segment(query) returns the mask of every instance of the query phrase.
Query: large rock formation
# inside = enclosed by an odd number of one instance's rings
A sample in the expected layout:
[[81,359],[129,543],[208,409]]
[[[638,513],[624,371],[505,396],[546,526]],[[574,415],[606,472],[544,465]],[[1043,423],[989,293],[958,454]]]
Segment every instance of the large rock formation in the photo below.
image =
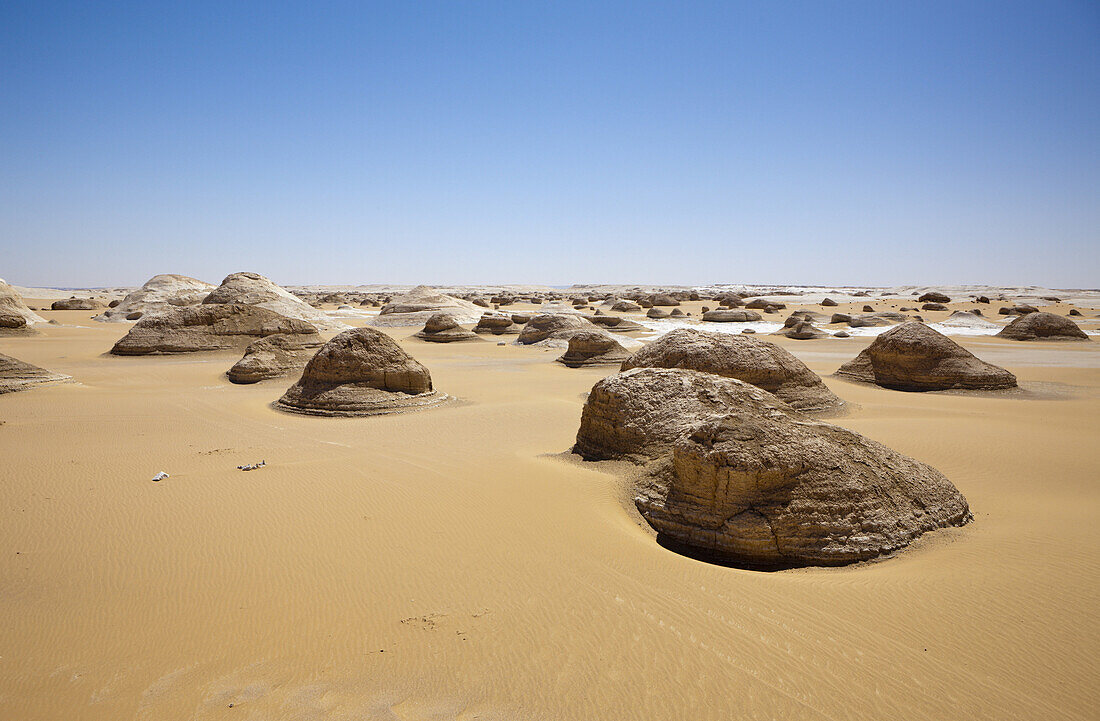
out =
[[478,320],[477,324],[473,330],[474,333],[483,334],[502,335],[519,334],[523,326],[513,321],[512,315],[500,313],[485,313]]
[[840,376],[897,390],[918,391],[958,389],[985,390],[1017,387],[1016,377],[1009,371],[981,360],[949,338],[919,322],[907,322],[880,335],[854,359],[843,365],[836,373]]
[[256,339],[278,334],[294,335],[304,342],[311,342],[317,338],[317,328],[307,321],[283,316],[273,311],[254,305],[222,304],[201,304],[192,306],[168,307],[157,313],[143,317],[114,346],[110,352],[116,355],[133,355],[166,354],[222,350],[243,348]]
[[998,333],[997,337],[1023,341],[1040,339],[1051,340],[1089,340],[1088,335],[1072,321],[1067,318],[1047,312],[1033,312],[1018,317]]
[[24,390],[36,386],[66,380],[71,377],[52,372],[0,353],[0,394]]
[[484,309],[472,302],[441,293],[427,286],[419,286],[405,293],[394,297],[382,307],[379,315],[371,321],[371,325],[382,327],[416,326],[425,323],[430,316],[438,312],[445,312],[460,323],[476,323],[482,314]]
[[130,293],[114,307],[106,310],[94,320],[109,322],[121,322],[138,318],[161,311],[170,307],[179,307],[200,304],[216,286],[187,276],[172,274],[161,274],[151,278],[138,290]]
[[205,305],[217,305],[232,304],[253,306],[269,310],[287,318],[296,319],[308,322],[320,330],[341,330],[347,328],[347,324],[329,317],[322,311],[313,307],[261,275],[249,272],[239,272],[228,275],[223,281],[221,285],[206,296],[201,303]]
[[302,369],[322,344],[320,335],[314,334],[275,334],[254,341],[248,345],[242,358],[225,373],[231,382],[241,384],[250,384],[265,380],[284,376]]
[[102,307],[102,304],[93,299],[70,297],[71,298],[54,301],[51,305],[51,310],[59,311],[60,310],[94,310]]
[[579,331],[590,331],[595,329],[595,325],[581,315],[575,314],[540,314],[531,318],[519,334],[518,342],[525,345],[540,343],[547,345],[553,345],[566,346],[570,338]]
[[692,329],[676,329],[635,352],[622,365],[622,370],[640,367],[655,367],[689,369],[742,380],[777,396],[795,409],[807,412],[843,407],[843,401],[832,393],[817,375],[785,349],[773,343],[742,335],[705,332]]
[[300,379],[274,404],[279,409],[303,414],[341,416],[373,415],[419,409],[438,405],[448,399],[447,395],[434,390],[428,369],[412,358],[394,341],[382,332],[372,328],[359,328],[343,332],[326,343],[307,364]]
[[614,338],[602,330],[579,331],[569,339],[568,349],[557,361],[569,367],[578,367],[596,365],[617,365],[623,362],[631,353]]
[[0,278],[0,332],[27,332],[32,329],[34,325],[46,323],[45,319],[29,309],[15,289]]
[[796,317],[789,317],[782,328],[772,334],[779,335],[794,339],[805,340],[829,337],[830,334],[823,331],[815,327],[810,321]]
[[966,524],[971,518],[967,502],[950,481],[934,469],[848,430],[804,417],[773,396],[741,381],[687,370],[641,368],[610,376],[594,385],[584,408],[574,451],[588,460],[625,459],[640,462],[653,459],[637,482],[636,507],[669,547],[742,566],[769,568],[814,565],[840,565],[869,559],[900,549],[928,530]]
[[430,316],[422,330],[415,334],[416,337],[426,341],[442,343],[477,339],[477,335],[473,332],[464,328],[456,321],[454,317],[446,313],[440,312]]

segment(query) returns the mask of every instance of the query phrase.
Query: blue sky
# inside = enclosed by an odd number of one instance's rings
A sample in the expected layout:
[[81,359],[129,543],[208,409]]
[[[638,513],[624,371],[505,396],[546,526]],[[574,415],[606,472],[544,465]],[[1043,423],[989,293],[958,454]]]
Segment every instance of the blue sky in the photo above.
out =
[[1100,287],[1100,2],[1033,2],[309,2],[74,3],[5,1],[0,10],[0,274],[21,285],[133,285],[159,272],[185,273],[214,282],[233,270],[255,270],[284,283],[679,283],[922,284],[975,282]]

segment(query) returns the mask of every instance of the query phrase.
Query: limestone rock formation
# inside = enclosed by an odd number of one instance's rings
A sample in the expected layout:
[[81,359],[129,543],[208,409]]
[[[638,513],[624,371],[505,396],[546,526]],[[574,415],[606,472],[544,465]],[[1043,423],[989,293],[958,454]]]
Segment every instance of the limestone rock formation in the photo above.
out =
[[617,365],[621,363],[630,355],[629,351],[613,337],[601,330],[578,331],[570,338],[567,351],[555,360],[569,367],[579,367],[595,365]]
[[854,359],[843,365],[837,372],[838,376],[870,383],[897,390],[920,391],[957,389],[990,390],[1017,387],[1015,375],[1004,369],[982,361],[954,341],[921,323],[908,321],[880,335]]
[[602,316],[593,315],[585,317],[593,323],[600,326],[606,330],[617,333],[623,333],[647,330],[646,327],[630,319],[619,316],[602,315]]
[[347,324],[329,317],[322,311],[308,304],[258,273],[244,272],[232,273],[224,279],[220,286],[207,295],[202,302],[206,305],[217,305],[232,304],[253,306],[269,310],[287,318],[302,320],[314,325],[318,330],[341,330],[347,328]]
[[938,325],[957,328],[993,330],[1001,328],[997,324],[989,321],[983,318],[977,313],[966,311],[955,311],[946,319],[938,323]]
[[51,310],[94,310],[102,307],[102,304],[90,298],[82,298],[70,297],[72,298],[55,301],[51,304]]
[[1088,335],[1072,321],[1065,317],[1046,312],[1036,312],[1023,315],[1014,320],[997,334],[998,337],[1021,341],[1042,339],[1047,340],[1089,340]]
[[947,306],[940,303],[934,302],[928,302],[921,305],[921,310],[928,311],[943,311],[948,310]]
[[702,321],[715,322],[753,322],[761,320],[762,316],[757,312],[750,310],[729,310],[720,309],[704,312],[701,317]]
[[786,305],[782,303],[773,301],[768,301],[763,298],[757,298],[745,304],[745,308],[750,309],[764,309],[773,308],[777,310],[781,310],[786,308]]
[[680,301],[668,294],[662,293],[655,294],[650,297],[650,301],[653,306],[680,306]]
[[839,305],[837,302],[829,298],[824,298],[820,305],[828,307]]
[[0,394],[19,391],[40,385],[66,380],[71,376],[55,373],[0,353]]
[[570,337],[580,331],[589,331],[595,328],[594,324],[581,315],[569,314],[540,314],[531,318],[521,331],[518,339],[519,343],[526,345],[537,343],[566,346]]
[[574,452],[589,460],[622,459],[650,463],[637,483],[639,511],[668,546],[737,565],[766,568],[817,565],[840,565],[869,559],[900,549],[927,531],[965,524],[972,518],[966,500],[940,472],[851,431],[802,416],[771,395],[738,380],[685,370],[642,368],[610,376],[595,384],[584,407]]
[[165,354],[235,349],[243,348],[258,338],[279,334],[295,335],[306,341],[317,336],[317,328],[307,321],[283,316],[273,311],[253,305],[221,304],[170,307],[142,318],[114,346],[110,352],[115,355],[132,355]]
[[383,327],[416,326],[425,323],[430,316],[438,312],[445,312],[460,323],[476,323],[485,309],[469,301],[441,293],[428,286],[419,286],[403,294],[394,297],[382,307],[378,316],[371,321],[371,325]]
[[828,337],[829,334],[817,328],[810,322],[806,320],[797,318],[788,318],[788,322],[779,330],[774,332],[773,335],[779,335],[794,339],[804,340]]
[[15,289],[0,278],[0,331],[21,332],[28,332],[37,324],[45,324],[46,320],[29,309]]
[[130,293],[117,304],[95,317],[95,321],[120,322],[135,319],[129,317],[136,313],[136,318],[155,313],[170,307],[196,305],[202,302],[216,286],[187,276],[172,274],[161,274],[151,278],[139,289]]
[[641,310],[641,306],[633,302],[626,300],[621,300],[610,305],[610,310],[617,312],[636,312]]
[[937,303],[941,304],[948,303],[951,301],[950,297],[942,293],[933,291],[925,293],[918,298],[918,302],[923,303]]
[[242,358],[234,364],[226,374],[231,382],[241,384],[249,384],[268,379],[284,376],[302,369],[322,344],[320,336],[315,334],[275,334],[254,341],[248,345]]
[[496,313],[486,313],[479,318],[473,332],[480,334],[491,334],[495,335],[516,334],[520,333],[522,326],[514,322],[511,315]]
[[651,319],[662,319],[670,317],[670,313],[662,310],[658,307],[654,306],[647,311],[646,316]]
[[843,407],[843,401],[832,393],[817,375],[785,349],[773,343],[742,335],[706,332],[693,329],[678,329],[668,333],[635,352],[622,365],[622,370],[640,367],[654,367],[688,369],[741,380],[773,394],[795,409],[806,411],[817,411]]
[[325,344],[306,365],[301,377],[274,405],[281,410],[312,415],[346,416],[373,415],[426,408],[441,404],[448,399],[447,395],[434,390],[428,369],[411,357],[394,341],[382,332],[372,328],[356,328],[339,334]]
[[454,317],[444,312],[431,315],[422,330],[415,334],[416,337],[426,341],[442,343],[477,339],[477,334],[464,328],[456,321]]

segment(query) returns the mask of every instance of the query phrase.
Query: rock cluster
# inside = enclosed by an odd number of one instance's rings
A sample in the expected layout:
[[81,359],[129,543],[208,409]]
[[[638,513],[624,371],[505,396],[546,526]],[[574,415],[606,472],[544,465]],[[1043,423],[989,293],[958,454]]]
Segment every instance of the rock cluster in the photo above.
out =
[[430,316],[438,312],[445,312],[460,323],[476,323],[482,314],[483,308],[472,302],[441,293],[428,286],[418,286],[405,293],[394,297],[382,307],[379,315],[371,321],[371,325],[384,327],[415,326],[425,323]]
[[382,332],[372,328],[356,328],[339,334],[325,344],[306,365],[301,377],[274,405],[281,410],[311,415],[346,416],[374,415],[420,409],[438,405],[449,399],[447,395],[434,390],[429,370],[411,357],[394,341]]
[[1016,377],[1007,370],[982,361],[951,339],[921,323],[908,321],[880,335],[854,359],[843,365],[837,372],[838,376],[897,390],[920,391],[957,389],[978,390],[991,390],[1017,387]]

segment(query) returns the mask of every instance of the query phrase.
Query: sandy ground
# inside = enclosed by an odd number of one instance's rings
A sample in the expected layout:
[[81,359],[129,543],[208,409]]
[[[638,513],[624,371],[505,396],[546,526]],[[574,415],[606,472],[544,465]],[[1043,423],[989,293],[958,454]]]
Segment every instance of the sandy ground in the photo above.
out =
[[[76,378],[75,382],[0,396],[0,719],[830,719],[1094,719],[1100,699],[1100,543],[1100,343],[1016,343],[989,338],[958,338],[968,349],[1015,372],[1028,393],[986,395],[900,393],[825,377],[829,387],[855,407],[836,421],[942,470],[969,499],[976,521],[963,529],[936,532],[892,559],[838,569],[753,573],[701,563],[662,549],[623,498],[622,482],[606,468],[564,459],[577,429],[584,393],[610,369],[568,369],[551,361],[561,352],[485,342],[437,345],[409,338],[416,328],[386,330],[431,369],[436,386],[461,400],[442,408],[397,416],[335,420],[285,415],[268,407],[293,379],[233,387],[222,375],[238,354],[121,358],[102,355],[129,326],[91,322],[89,312],[42,312],[59,323],[35,337],[0,338],[0,351]],[[824,376],[867,345],[871,339],[779,340]],[[262,460],[267,467],[242,473],[236,465]]]

